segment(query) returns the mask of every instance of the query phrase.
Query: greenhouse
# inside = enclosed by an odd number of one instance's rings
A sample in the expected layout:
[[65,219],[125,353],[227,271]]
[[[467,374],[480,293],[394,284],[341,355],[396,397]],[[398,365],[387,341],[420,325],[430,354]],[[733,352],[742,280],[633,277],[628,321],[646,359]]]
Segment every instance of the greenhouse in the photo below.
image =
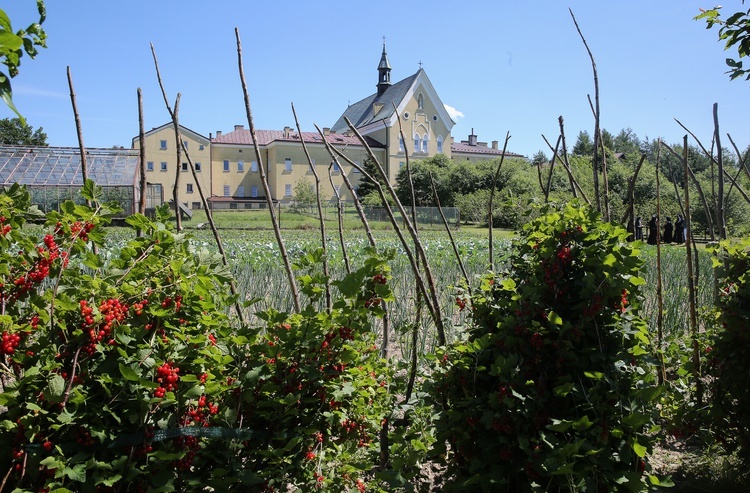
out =
[[[80,151],[76,148],[50,147],[0,146],[0,186],[8,186],[14,183],[25,185],[31,194],[32,202],[45,212],[52,210],[58,210],[61,203],[67,200],[83,203],[79,191],[83,183]],[[139,199],[139,150],[114,148],[110,149],[86,149],[87,176],[103,189],[102,202],[117,202],[123,210],[122,214],[127,215],[134,212]]]

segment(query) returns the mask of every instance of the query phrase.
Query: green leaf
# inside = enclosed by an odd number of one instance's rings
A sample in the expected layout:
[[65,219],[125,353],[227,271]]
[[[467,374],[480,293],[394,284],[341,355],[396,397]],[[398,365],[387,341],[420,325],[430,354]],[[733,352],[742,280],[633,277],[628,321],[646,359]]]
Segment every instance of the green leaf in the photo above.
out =
[[634,442],[632,448],[636,455],[641,458],[645,457],[645,456],[647,452],[647,448],[637,442]]
[[67,467],[63,469],[63,474],[69,478],[74,481],[81,482],[86,482],[86,468],[85,464],[76,464],[73,468]]
[[598,380],[604,378],[604,373],[600,372],[589,372],[587,371],[583,374],[588,378]]
[[14,104],[12,100],[12,90],[10,80],[4,73],[0,72],[0,97],[6,104],[18,117],[21,121],[22,125],[27,124],[24,118],[17,109]]
[[126,380],[131,381],[139,381],[140,377],[134,369],[122,363],[119,363],[119,369],[121,374]]
[[61,398],[65,391],[66,385],[65,379],[58,374],[54,374],[50,379],[47,386],[50,393],[51,400],[56,401]]

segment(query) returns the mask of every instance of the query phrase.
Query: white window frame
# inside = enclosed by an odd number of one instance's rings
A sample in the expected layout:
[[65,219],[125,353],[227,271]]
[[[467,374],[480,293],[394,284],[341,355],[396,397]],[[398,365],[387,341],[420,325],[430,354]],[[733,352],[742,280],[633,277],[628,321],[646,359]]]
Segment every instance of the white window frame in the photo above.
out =
[[196,162],[195,164],[194,162],[194,167],[196,172],[201,172],[201,164],[200,162]]
[[421,138],[418,133],[415,133],[414,136],[414,152],[419,152],[420,150]]
[[437,152],[439,153],[443,153],[443,140],[442,136],[439,135],[437,138],[436,143],[437,141]]
[[154,162],[152,161],[147,161],[147,165],[146,170],[149,171],[154,171]]
[[190,194],[194,193],[194,185],[191,183],[187,183],[186,186],[186,193]]
[[251,161],[251,163],[250,168],[251,172],[258,172],[258,165],[257,161]]
[[167,148],[167,140],[160,140],[160,150],[166,150]]
[[243,197],[245,196],[245,192],[244,185],[239,185],[237,188],[237,196],[239,197]]
[[404,152],[405,148],[405,143],[403,138],[400,134],[399,137],[399,152]]
[[425,134],[422,140],[422,152],[424,153],[428,153],[428,145],[429,139],[428,134]]
[[285,172],[291,172],[292,170],[292,159],[290,158],[285,158]]
[[292,185],[290,184],[286,184],[285,187],[285,196],[287,197],[291,197],[292,195]]
[[181,171],[183,172],[187,172],[189,168],[187,162],[182,162],[181,167]]
[[252,185],[251,188],[251,197],[256,198],[254,197],[258,197],[258,189],[257,185]]
[[168,170],[168,166],[167,162],[161,162],[160,165],[160,171],[163,172],[167,172]]
[[231,195],[231,190],[230,185],[224,185],[223,187],[224,197],[230,197]]
[[230,170],[230,161],[228,160],[223,160],[223,171],[225,172],[229,172]]
[[237,171],[240,172],[244,172],[244,162],[240,160],[237,163]]

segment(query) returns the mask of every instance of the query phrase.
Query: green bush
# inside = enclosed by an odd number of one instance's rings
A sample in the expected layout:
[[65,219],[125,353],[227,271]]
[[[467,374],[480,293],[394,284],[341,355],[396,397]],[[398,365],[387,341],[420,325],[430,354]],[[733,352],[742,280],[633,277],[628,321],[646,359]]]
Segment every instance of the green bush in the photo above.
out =
[[626,240],[626,230],[602,222],[594,211],[574,202],[558,208],[549,205],[523,231],[506,273],[485,276],[473,297],[461,296],[457,301],[472,312],[465,337],[438,355],[430,392],[438,406],[435,455],[445,457],[448,467],[444,491],[643,491],[660,480],[650,475],[647,460],[654,439],[653,408],[660,389],[654,385],[648,357],[650,346],[645,322],[638,315],[640,286],[638,253]]
[[708,355],[708,372],[710,376],[710,426],[716,438],[728,451],[738,451],[739,455],[746,463],[750,463],[750,238],[737,243],[722,242],[719,248],[714,249],[716,256],[714,260],[719,293],[718,306],[718,326],[714,335],[713,345],[706,348]]

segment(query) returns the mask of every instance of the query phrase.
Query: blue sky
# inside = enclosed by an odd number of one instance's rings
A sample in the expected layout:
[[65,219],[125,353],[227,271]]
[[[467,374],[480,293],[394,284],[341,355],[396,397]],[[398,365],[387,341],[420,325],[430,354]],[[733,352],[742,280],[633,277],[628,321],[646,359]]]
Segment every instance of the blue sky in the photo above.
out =
[[[347,105],[374,93],[382,44],[385,35],[394,83],[418,71],[420,61],[443,102],[458,111],[452,133],[456,140],[465,139],[473,128],[480,141],[504,140],[510,132],[509,150],[530,157],[539,150],[551,154],[541,135],[554,144],[559,132],[558,117],[562,115],[570,147],[581,130],[593,133],[594,122],[587,98],[595,96],[591,62],[567,10],[571,8],[597,62],[602,127],[615,134],[630,127],[640,139],[662,137],[667,143],[681,143],[685,132],[674,119],[679,120],[709,146],[713,130],[712,104],[718,103],[723,144],[728,145],[727,132],[743,150],[749,144],[750,84],[727,78],[724,49],[714,30],[693,19],[700,7],[711,8],[714,0],[639,0],[619,1],[571,0],[426,2],[383,0],[376,2],[282,0],[274,2],[168,0],[142,1],[46,0],[48,45],[34,61],[24,55],[19,76],[12,80],[15,104],[34,128],[43,127],[51,145],[78,146],[66,72],[70,66],[86,147],[129,146],[138,132],[137,88],[143,89],[146,130],[169,122],[157,81],[149,43],[154,44],[171,105],[180,91],[180,123],[203,135],[232,131],[235,124],[247,125],[237,63],[234,27],[239,28],[255,126],[259,129],[294,127],[293,102],[304,131],[333,125]],[[35,0],[13,0],[2,5],[17,30],[35,19]],[[739,0],[729,0],[722,10],[728,13],[744,8]],[[3,105],[0,118],[14,115]]]

